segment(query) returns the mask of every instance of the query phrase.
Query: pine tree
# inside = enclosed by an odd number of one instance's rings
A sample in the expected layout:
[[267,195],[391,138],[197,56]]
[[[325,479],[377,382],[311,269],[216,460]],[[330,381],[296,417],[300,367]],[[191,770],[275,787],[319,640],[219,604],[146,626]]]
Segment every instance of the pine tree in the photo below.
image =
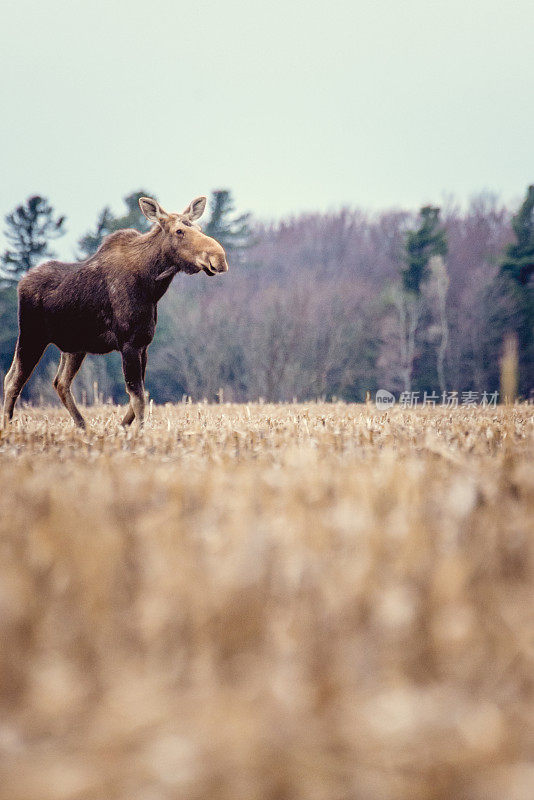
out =
[[432,206],[424,206],[420,212],[421,223],[417,230],[408,232],[405,247],[405,265],[401,272],[403,287],[405,291],[420,294],[422,283],[430,276],[429,263],[432,256],[445,256],[447,252],[447,245],[445,231],[440,226],[439,217],[440,209]]
[[94,232],[90,231],[79,240],[80,257],[86,258],[94,254],[108,234],[124,228],[133,228],[143,233],[149,230],[150,224],[141,211],[138,202],[140,197],[146,196],[153,197],[156,196],[144,190],[139,190],[124,197],[123,201],[126,206],[126,213],[116,218],[107,206],[100,212]]
[[52,207],[46,198],[37,195],[29,198],[25,204],[19,206],[10,214],[5,217],[6,225],[5,234],[11,246],[4,253],[1,259],[2,266],[1,275],[5,280],[16,281],[33,266],[46,258],[53,257],[54,253],[50,248],[50,242],[65,234],[64,226],[65,217],[61,216],[56,218]]
[[17,306],[17,290],[16,283],[12,280],[0,282],[0,387],[2,382],[3,377],[8,370],[13,358],[13,354],[18,333]]
[[230,258],[240,260],[244,252],[251,244],[250,212],[235,216],[234,202],[230,191],[226,189],[213,190],[210,201],[210,220],[203,228],[206,234],[216,239],[224,248]]
[[527,285],[534,271],[534,185],[530,185],[527,191],[527,195],[519,211],[512,219],[512,227],[517,240],[506,248],[505,255],[501,265],[501,272],[508,275],[518,284],[522,286]]
[[145,190],[138,190],[124,197],[123,201],[126,206],[127,212],[123,216],[112,218],[110,224],[110,232],[126,228],[134,228],[142,233],[146,232],[150,229],[151,224],[141,211],[139,204],[139,198],[145,196],[152,197],[157,199],[155,195]]
[[507,331],[514,331],[518,338],[520,353],[520,391],[525,395],[532,391],[534,383],[534,283],[531,279],[534,272],[534,184],[528,187],[526,197],[519,211],[512,219],[512,226],[516,241],[507,247],[501,264],[500,275],[504,293],[510,298],[514,306],[514,317]]
[[[401,269],[401,286],[396,303],[399,317],[400,337],[401,373],[405,392],[411,392],[412,375],[415,353],[416,333],[421,314],[421,291],[423,283],[427,281],[431,275],[430,263],[432,258],[445,256],[447,252],[447,244],[445,231],[440,225],[439,217],[440,209],[432,206],[424,206],[420,212],[420,224],[417,230],[407,232],[405,246],[404,265]],[[445,379],[440,375],[440,381]]]
[[86,258],[94,254],[98,250],[103,239],[111,230],[111,226],[113,219],[109,208],[105,207],[100,213],[96,225],[95,230],[86,234],[79,240],[78,245],[80,249],[80,254],[82,258]]

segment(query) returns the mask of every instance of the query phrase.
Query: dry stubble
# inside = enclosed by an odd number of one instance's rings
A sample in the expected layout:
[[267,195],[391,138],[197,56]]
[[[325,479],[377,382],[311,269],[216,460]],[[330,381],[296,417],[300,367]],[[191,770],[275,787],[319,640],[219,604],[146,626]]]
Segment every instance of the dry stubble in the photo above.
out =
[[438,798],[530,800],[534,791],[534,476],[532,407],[395,410],[381,416],[371,407],[339,404],[183,406],[154,407],[144,434],[120,430],[118,409],[111,406],[88,407],[89,432],[77,432],[60,409],[22,409],[11,431],[0,440],[0,643],[0,800],[201,800],[428,800]]

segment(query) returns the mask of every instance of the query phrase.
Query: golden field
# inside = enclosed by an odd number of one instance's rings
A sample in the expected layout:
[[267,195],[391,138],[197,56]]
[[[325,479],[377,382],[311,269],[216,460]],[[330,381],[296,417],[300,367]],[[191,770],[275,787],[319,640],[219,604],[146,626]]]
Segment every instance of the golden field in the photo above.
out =
[[372,405],[314,404],[186,405],[152,407],[144,433],[121,430],[117,406],[87,407],[88,432],[75,431],[64,409],[20,407],[11,430],[0,437],[0,799],[14,800],[532,800],[534,792],[534,406],[395,409],[381,415]]

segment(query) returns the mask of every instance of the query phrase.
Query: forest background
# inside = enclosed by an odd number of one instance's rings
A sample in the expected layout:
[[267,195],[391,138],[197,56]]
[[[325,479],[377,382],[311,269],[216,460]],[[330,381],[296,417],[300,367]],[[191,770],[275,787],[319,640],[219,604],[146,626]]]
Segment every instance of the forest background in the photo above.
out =
[[[534,385],[534,308],[532,278],[534,270],[534,187],[529,187],[520,209],[508,209],[494,194],[475,195],[464,209],[450,199],[443,207],[425,206],[417,212],[395,208],[374,213],[347,207],[327,213],[307,213],[267,223],[236,209],[230,189],[213,190],[203,229],[222,243],[228,254],[230,273],[213,281],[179,274],[161,303],[156,337],[150,349],[147,388],[155,402],[175,402],[187,397],[212,401],[341,399],[360,402],[380,388],[396,393],[409,393],[413,403],[452,392],[476,400],[499,389],[499,364],[505,340],[511,335],[519,346],[519,394],[528,400]],[[69,261],[91,257],[107,234],[125,226],[147,231],[147,222],[138,209],[139,195],[156,196],[146,187],[125,195],[123,212],[113,213],[109,205],[95,213],[95,226],[80,236],[75,254],[62,247],[62,237],[68,226],[68,216],[57,213],[46,196],[29,197],[6,216],[4,233],[9,243],[0,260],[0,378],[9,368],[17,336],[16,283],[31,266],[53,256]],[[79,399],[123,401],[125,392],[118,353],[88,357],[74,385]],[[50,345],[22,397],[37,403],[56,399],[51,383],[58,362],[58,350]]]

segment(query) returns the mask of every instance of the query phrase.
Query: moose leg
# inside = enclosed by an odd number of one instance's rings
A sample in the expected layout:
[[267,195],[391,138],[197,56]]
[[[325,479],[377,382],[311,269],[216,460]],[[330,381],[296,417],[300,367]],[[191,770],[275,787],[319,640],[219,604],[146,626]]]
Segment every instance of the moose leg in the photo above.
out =
[[[131,425],[135,417],[134,410],[131,401],[124,417],[121,422],[121,425],[126,426],[124,427]],[[143,394],[144,392],[144,385],[146,368],[147,360],[147,348],[144,348],[141,353],[142,382],[143,384]]]
[[85,429],[85,422],[75,403],[73,396],[70,389],[71,383],[82,364],[86,354],[85,352],[79,352],[77,353],[62,353],[57,373],[54,379],[53,384],[62,402],[69,412],[77,427]]
[[[127,391],[130,397],[130,407],[137,421],[138,427],[142,428],[144,421],[144,413],[145,399],[143,382],[142,355],[142,349],[138,349],[128,345],[122,351],[122,356],[123,370]],[[125,419],[129,419],[129,412],[127,412]]]
[[46,347],[46,343],[33,343],[30,345],[24,344],[19,336],[16,347],[13,361],[4,381],[4,397],[3,420],[3,427],[6,428],[13,416],[14,407],[22,389],[27,382],[41,357]]

